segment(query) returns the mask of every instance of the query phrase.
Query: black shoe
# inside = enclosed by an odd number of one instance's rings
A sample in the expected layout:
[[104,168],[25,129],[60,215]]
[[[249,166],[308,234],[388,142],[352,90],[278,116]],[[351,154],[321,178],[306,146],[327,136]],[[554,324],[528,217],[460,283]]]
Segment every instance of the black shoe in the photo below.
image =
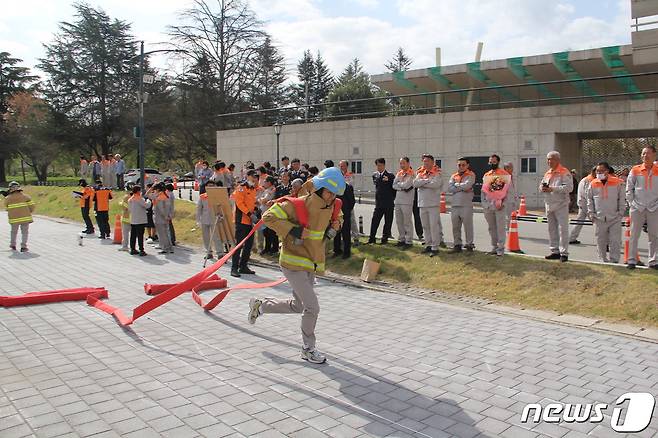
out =
[[551,260],[557,260],[561,257],[559,253],[553,253],[544,257],[546,258],[544,259]]
[[367,245],[373,244],[377,243],[373,240],[368,240],[368,241],[364,243]]
[[95,232],[95,230],[93,229],[89,230],[85,230],[84,233],[87,234],[94,234]]
[[564,255],[561,255],[560,258],[560,262],[562,262],[563,263],[568,261],[568,256]]
[[380,245],[381,244],[383,245],[388,244],[388,239],[381,239]]
[[246,266],[244,267],[240,267],[238,271],[241,274],[255,274],[255,271],[252,270]]
[[636,269],[636,264],[632,264],[630,263],[626,265],[627,269],[632,270]]
[[429,255],[430,257],[434,257],[439,255],[439,251],[437,250],[430,250]]
[[103,235],[99,235],[98,238],[101,239],[105,239],[105,236]]
[[398,241],[395,246],[398,247],[405,247],[406,245],[406,243],[402,241]]
[[135,250],[131,250],[129,254],[132,255],[138,255],[139,253],[139,252]]
[[345,253],[341,255],[341,258],[344,259],[348,259],[352,256],[351,255],[350,253]]
[[443,248],[447,248],[447,246],[445,242],[443,241],[441,241],[439,245],[439,247]]
[[425,253],[430,253],[432,251],[431,248],[432,247],[428,247],[426,246],[422,252]]
[[454,254],[454,253],[458,253],[462,252],[462,247],[458,245],[455,245],[449,252],[449,253]]
[[157,253],[159,254],[167,254],[171,252],[167,250],[166,250],[162,250]]
[[645,266],[645,265],[642,261],[638,261],[637,264],[637,266]]
[[658,270],[658,264],[653,265],[649,266],[650,269]]
[[230,275],[234,277],[239,277],[237,278],[241,277],[241,275],[237,270],[232,269],[230,273]]
[[413,244],[408,243],[404,243],[404,244],[401,249],[405,250],[413,247]]
[[572,240],[571,241],[570,239],[569,244],[576,245],[581,244],[581,241],[580,241],[576,239]]
[[142,250],[142,251],[139,252],[139,256],[144,257],[142,256],[147,256],[147,253],[146,252]]
[[466,246],[465,248],[467,252],[473,252],[474,250],[474,246]]
[[21,247],[20,250],[20,252],[27,252],[29,251],[27,247]]

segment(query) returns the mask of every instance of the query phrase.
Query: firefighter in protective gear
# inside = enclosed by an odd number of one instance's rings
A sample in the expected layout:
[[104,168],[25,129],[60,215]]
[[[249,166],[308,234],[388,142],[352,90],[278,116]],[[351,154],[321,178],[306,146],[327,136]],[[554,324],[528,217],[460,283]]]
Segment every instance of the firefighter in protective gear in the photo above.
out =
[[323,363],[327,359],[316,348],[315,328],[320,308],[314,289],[315,274],[325,271],[325,245],[328,229],[339,230],[342,222],[342,216],[335,196],[343,194],[345,187],[345,182],[339,168],[331,167],[323,170],[313,178],[314,192],[297,200],[284,198],[267,210],[263,217],[266,226],[274,230],[280,237],[283,242],[279,262],[283,273],[292,287],[293,299],[283,301],[270,298],[259,299],[251,298],[248,319],[252,325],[262,313],[302,313],[301,327],[303,344],[302,351],[302,359],[315,363]]
[[[232,196],[235,202],[235,232],[236,242],[241,242],[245,237],[251,233],[253,226],[259,219],[259,211],[256,205],[256,197],[259,177],[256,171],[252,169],[247,172],[247,176],[245,181],[237,187]],[[239,277],[243,274],[254,274],[255,272],[248,267],[248,264],[251,252],[254,238],[252,234],[246,241],[244,245],[236,250],[232,258],[231,276]]]
[[21,229],[21,252],[28,252],[27,244],[29,232],[29,224],[33,222],[32,214],[35,208],[35,204],[28,195],[24,194],[19,183],[15,181],[10,182],[8,192],[5,199],[5,204],[8,214],[8,220],[11,227],[10,236],[10,248],[16,251],[16,245],[18,230]]
[[[625,209],[625,186],[622,180],[611,173],[611,168],[607,162],[601,162],[595,167],[596,177],[588,185],[586,197],[588,217],[592,220],[595,227],[595,234],[597,241],[598,258],[603,262],[619,263],[621,244],[621,224]],[[609,247],[609,258],[607,253]]]

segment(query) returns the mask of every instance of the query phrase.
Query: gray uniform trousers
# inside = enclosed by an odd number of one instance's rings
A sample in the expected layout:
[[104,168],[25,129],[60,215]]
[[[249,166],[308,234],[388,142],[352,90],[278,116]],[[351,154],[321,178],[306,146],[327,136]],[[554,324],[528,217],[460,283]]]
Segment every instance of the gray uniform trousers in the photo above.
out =
[[[598,257],[602,262],[606,262],[610,261],[617,264],[619,262],[621,247],[621,233],[622,229],[621,224],[621,218],[614,220],[605,222],[600,220],[594,220],[595,234],[597,245]],[[609,258],[607,254],[607,248],[609,245]]]
[[278,300],[274,298],[263,298],[261,308],[262,313],[302,313],[301,326],[302,338],[304,347],[310,349],[314,349],[316,344],[315,329],[320,309],[318,298],[314,291],[314,285],[315,273],[308,271],[294,271],[281,266],[282,271],[292,288],[293,299],[289,300]]
[[505,208],[499,210],[493,209],[484,209],[484,215],[488,225],[488,230],[491,238],[492,252],[494,251],[498,254],[504,254],[506,237],[505,228]]
[[[201,224],[203,244],[207,254],[213,254],[213,247],[214,245],[215,251],[218,255],[224,253],[224,245],[219,237],[218,232],[215,225],[209,225]],[[212,235],[212,243],[211,240],[211,233]]]
[[547,213],[549,237],[549,247],[552,254],[559,254],[564,256],[568,256],[569,232],[569,211],[568,204],[558,209]]
[[10,238],[10,242],[11,246],[16,246],[17,237],[19,228],[21,232],[21,248],[27,247],[27,243],[29,234],[29,227],[30,223],[19,223],[17,224],[11,224]]
[[413,240],[413,203],[408,205],[395,205],[395,209],[394,212],[399,236],[398,241],[411,244]]
[[121,224],[122,232],[122,249],[129,249],[129,244],[131,227],[130,223],[126,223],[122,222]]
[[[577,240],[578,237],[582,229],[583,225],[578,225],[574,226],[570,234],[569,239],[570,241]],[[587,208],[583,208],[579,207],[578,213],[577,220],[584,220],[588,219],[587,214]]]
[[351,235],[352,239],[356,239],[360,237],[360,232],[357,223],[355,214],[354,209],[351,212],[350,218],[351,224]]
[[158,242],[162,251],[173,251],[173,247],[169,227],[169,223],[167,222],[163,223],[159,223],[155,223],[156,232],[158,236]]
[[440,211],[438,206],[434,206],[430,207],[420,207],[421,222],[423,227],[424,232],[425,246],[434,250],[438,250],[441,241],[443,237],[441,220],[440,217]]
[[638,249],[638,243],[645,221],[648,225],[649,256],[648,265],[651,266],[657,264],[658,250],[658,211],[650,212],[646,210],[642,211],[630,209],[631,227],[628,264],[637,264],[636,258]]
[[451,206],[451,215],[452,227],[454,246],[462,246],[461,232],[462,224],[464,229],[465,239],[467,247],[473,247],[474,232],[473,221],[473,206]]

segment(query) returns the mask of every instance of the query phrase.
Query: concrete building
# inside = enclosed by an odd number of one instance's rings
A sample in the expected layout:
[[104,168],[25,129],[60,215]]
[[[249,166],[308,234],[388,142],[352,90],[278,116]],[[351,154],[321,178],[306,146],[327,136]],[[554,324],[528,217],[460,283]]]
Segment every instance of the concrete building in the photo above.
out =
[[[542,205],[537,186],[546,168],[545,154],[554,149],[561,152],[565,166],[583,172],[596,161],[607,159],[620,168],[639,162],[639,153],[621,159],[618,149],[605,147],[605,139],[631,139],[637,145],[654,142],[658,132],[658,64],[633,64],[633,46],[627,45],[428,68],[371,76],[374,83],[401,100],[422,114],[395,115],[411,111],[394,111],[382,117],[313,122],[287,120],[280,136],[280,153],[321,167],[325,159],[348,159],[356,176],[355,189],[372,190],[371,175],[376,157],[385,157],[390,171],[396,169],[399,156],[410,156],[413,166],[419,166],[421,153],[429,152],[439,159],[446,176],[455,171],[457,157],[469,156],[477,175],[482,176],[490,153],[500,154],[503,160],[514,162],[519,191],[526,195],[529,207]],[[256,162],[276,159],[276,138],[271,126],[256,128],[220,131],[217,135],[217,155],[224,160],[238,164],[250,159]]]

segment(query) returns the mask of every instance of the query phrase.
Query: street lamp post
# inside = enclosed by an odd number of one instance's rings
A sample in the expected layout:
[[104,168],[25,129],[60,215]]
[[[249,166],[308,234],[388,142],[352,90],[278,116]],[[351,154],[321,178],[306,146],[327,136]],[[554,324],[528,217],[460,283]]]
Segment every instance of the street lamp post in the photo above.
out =
[[280,167],[280,143],[279,139],[281,131],[282,125],[282,124],[277,121],[273,126],[274,126],[274,130],[276,137],[276,163],[275,167],[278,168],[279,165]]

